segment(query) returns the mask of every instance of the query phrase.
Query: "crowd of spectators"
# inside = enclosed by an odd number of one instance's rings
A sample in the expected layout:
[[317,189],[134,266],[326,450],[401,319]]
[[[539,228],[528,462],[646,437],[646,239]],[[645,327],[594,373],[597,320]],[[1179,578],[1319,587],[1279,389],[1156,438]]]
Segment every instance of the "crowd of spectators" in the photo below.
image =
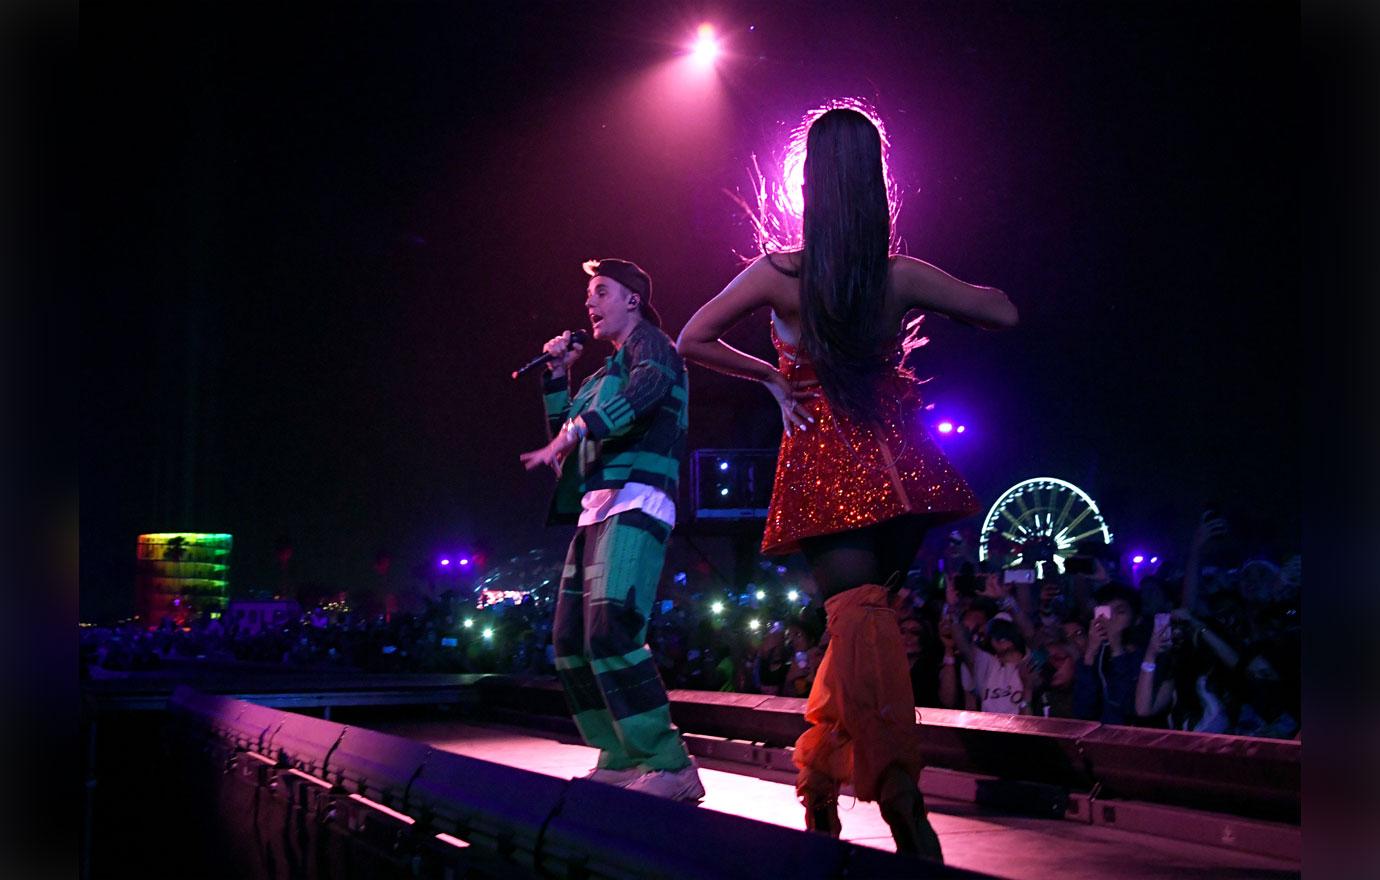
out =
[[[1205,513],[1180,561],[1130,567],[1092,554],[1073,557],[1064,571],[988,571],[972,555],[971,538],[955,531],[936,558],[893,593],[918,706],[1098,720],[1106,723],[1283,738],[1297,737],[1300,729],[1299,562],[1252,558],[1205,565],[1203,552],[1229,529],[1224,519]],[[88,627],[80,631],[84,675],[124,674],[188,663],[213,663],[371,672],[414,672],[555,674],[550,634],[553,589],[549,585],[519,604],[503,603],[482,610],[453,591],[425,601],[421,611],[387,614],[340,609],[330,614],[308,613],[256,631],[243,630],[229,616],[185,625]],[[828,644],[823,609],[806,594],[749,587],[748,592],[684,590],[657,603],[646,633],[667,687],[806,697]]]
[[944,595],[901,600],[903,634],[907,635],[916,698],[920,705],[1098,720],[1105,723],[1282,738],[1296,737],[1301,729],[1299,591],[1301,572],[1298,556],[1282,564],[1255,557],[1232,567],[1203,565],[1203,551],[1228,530],[1226,521],[1209,513],[1201,519],[1180,566],[1133,566],[1128,572],[1094,556],[1077,557],[1079,570],[1024,582],[1019,574],[985,572],[968,562],[944,579]]
[[422,600],[420,611],[390,614],[345,608],[324,613],[319,609],[291,616],[270,626],[245,627],[232,615],[197,618],[179,626],[166,619],[152,628],[135,619],[118,625],[84,627],[79,631],[83,678],[103,678],[193,666],[323,670],[394,673],[398,672],[553,674],[550,658],[550,606],[541,600],[495,606],[481,611],[452,591],[433,599]]

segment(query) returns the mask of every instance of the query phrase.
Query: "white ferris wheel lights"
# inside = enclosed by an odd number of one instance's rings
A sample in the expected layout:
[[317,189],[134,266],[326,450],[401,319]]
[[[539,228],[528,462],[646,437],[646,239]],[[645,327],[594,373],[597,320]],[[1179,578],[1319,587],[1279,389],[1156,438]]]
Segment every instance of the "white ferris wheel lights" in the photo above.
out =
[[1004,492],[993,505],[984,520],[979,543],[979,558],[984,561],[995,555],[1005,567],[1033,565],[1042,577],[1045,564],[1053,563],[1063,573],[1066,560],[1076,555],[1079,543],[1098,540],[1104,545],[1112,543],[1112,535],[1095,501],[1082,490],[1070,482],[1054,477],[1037,477],[1022,481]]

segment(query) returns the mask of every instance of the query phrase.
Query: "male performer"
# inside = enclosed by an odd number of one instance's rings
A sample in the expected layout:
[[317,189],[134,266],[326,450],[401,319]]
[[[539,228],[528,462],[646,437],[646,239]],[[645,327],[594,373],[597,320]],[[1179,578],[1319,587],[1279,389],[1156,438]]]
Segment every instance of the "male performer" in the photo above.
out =
[[652,286],[648,274],[631,261],[607,259],[584,263],[589,279],[585,299],[594,338],[609,341],[615,353],[569,397],[568,370],[583,350],[566,332],[543,347],[552,356],[544,382],[544,403],[553,439],[544,448],[520,456],[528,470],[547,464],[560,474],[548,524],[578,522],[563,570],[553,630],[557,669],[576,723],[586,742],[600,750],[597,766],[585,778],[678,800],[697,801],[705,794],[696,769],[670,716],[668,697],[644,638],[664,560],[665,544],[675,524],[675,499],[688,422],[688,383],[684,365],[650,301]]

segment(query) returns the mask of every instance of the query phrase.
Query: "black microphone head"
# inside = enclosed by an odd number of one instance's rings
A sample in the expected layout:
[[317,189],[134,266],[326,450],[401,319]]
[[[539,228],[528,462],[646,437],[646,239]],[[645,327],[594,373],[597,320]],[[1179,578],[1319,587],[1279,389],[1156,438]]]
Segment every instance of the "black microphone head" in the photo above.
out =
[[575,330],[572,331],[570,340],[571,344],[577,344],[582,345],[586,344],[588,337],[587,331],[583,330]]

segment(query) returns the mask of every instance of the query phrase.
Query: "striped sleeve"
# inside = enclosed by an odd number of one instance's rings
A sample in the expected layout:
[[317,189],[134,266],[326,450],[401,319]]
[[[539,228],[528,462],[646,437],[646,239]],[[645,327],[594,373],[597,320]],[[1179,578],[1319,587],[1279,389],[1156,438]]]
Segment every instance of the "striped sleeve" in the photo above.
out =
[[549,436],[554,438],[561,428],[568,415],[571,401],[569,391],[568,375],[553,377],[549,372],[543,375],[543,399],[549,432]]
[[637,418],[650,412],[663,401],[684,368],[666,335],[651,328],[646,328],[641,332],[635,333],[627,342],[626,362],[629,366],[627,381],[619,392],[581,415],[588,429],[588,436],[595,440],[625,432]]

